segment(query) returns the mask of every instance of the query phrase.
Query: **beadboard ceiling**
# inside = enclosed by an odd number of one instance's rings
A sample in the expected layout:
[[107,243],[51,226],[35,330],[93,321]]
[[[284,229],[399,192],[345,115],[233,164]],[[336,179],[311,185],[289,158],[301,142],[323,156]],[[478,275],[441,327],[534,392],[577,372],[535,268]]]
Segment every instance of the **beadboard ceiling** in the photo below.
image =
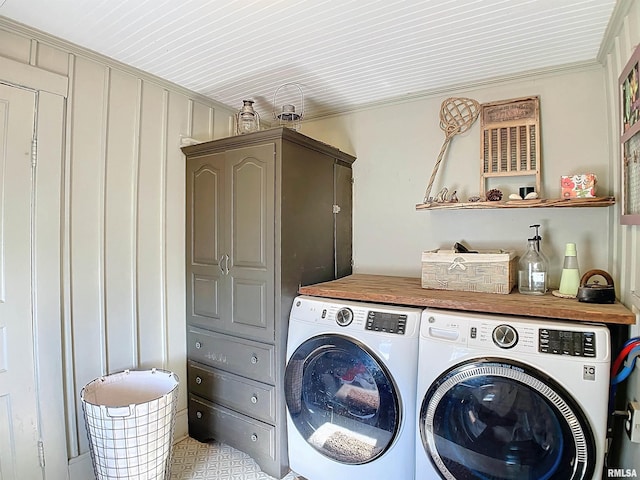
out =
[[[131,65],[238,109],[244,99],[253,99],[262,118],[271,119],[276,88],[293,81],[303,89],[305,119],[314,118],[449,90],[457,85],[469,85],[530,71],[546,70],[595,61],[616,0],[92,0],[0,0],[0,15]],[[286,87],[279,91],[276,104],[292,103],[302,109],[298,88]]]

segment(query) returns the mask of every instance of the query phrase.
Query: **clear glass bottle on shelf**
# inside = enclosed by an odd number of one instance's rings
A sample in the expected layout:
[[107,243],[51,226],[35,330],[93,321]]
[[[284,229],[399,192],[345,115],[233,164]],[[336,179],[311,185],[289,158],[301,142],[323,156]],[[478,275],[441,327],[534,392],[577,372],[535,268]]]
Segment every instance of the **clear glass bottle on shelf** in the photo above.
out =
[[534,295],[543,295],[546,293],[548,284],[548,262],[540,248],[540,242],[541,238],[538,232],[539,225],[532,225],[531,227],[536,229],[535,237],[528,239],[527,250],[524,255],[520,258],[518,266],[518,289],[521,294]]

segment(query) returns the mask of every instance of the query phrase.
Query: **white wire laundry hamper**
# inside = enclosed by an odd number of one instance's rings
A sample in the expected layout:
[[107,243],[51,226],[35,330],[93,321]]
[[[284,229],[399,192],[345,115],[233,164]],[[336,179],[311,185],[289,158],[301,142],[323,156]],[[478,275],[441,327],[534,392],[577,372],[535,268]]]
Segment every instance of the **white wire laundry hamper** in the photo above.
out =
[[80,391],[91,456],[96,480],[169,480],[179,380],[177,374],[159,369],[137,371],[129,370],[97,378],[88,384]]

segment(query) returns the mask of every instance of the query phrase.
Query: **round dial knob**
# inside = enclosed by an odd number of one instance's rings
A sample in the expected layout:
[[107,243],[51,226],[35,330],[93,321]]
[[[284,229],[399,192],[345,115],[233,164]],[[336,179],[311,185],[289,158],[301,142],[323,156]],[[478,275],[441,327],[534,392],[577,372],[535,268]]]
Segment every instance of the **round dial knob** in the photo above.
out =
[[348,326],[353,320],[353,311],[348,308],[341,308],[336,315],[336,323],[340,326]]
[[517,343],[518,339],[518,335],[516,330],[512,327],[508,325],[504,324],[495,328],[493,332],[492,337],[494,342],[498,347],[506,349],[514,347]]

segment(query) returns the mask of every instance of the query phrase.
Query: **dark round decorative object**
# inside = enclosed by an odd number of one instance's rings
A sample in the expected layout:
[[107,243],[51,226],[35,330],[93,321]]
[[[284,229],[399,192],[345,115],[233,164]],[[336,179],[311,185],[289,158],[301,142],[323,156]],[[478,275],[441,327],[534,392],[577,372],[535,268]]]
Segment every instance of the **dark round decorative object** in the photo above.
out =
[[500,190],[496,189],[492,189],[487,192],[486,197],[487,201],[499,201],[503,198],[503,194]]

